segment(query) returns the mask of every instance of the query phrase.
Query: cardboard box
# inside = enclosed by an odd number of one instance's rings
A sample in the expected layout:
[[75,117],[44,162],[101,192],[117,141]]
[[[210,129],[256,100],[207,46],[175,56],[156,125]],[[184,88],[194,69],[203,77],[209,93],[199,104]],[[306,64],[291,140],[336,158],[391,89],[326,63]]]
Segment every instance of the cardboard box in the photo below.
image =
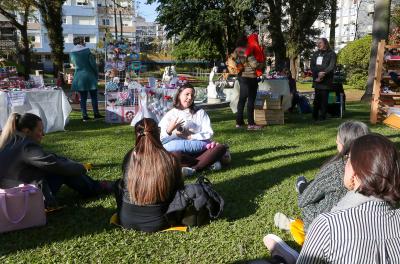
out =
[[267,93],[262,93],[258,92],[257,95],[255,102],[255,109],[260,109],[258,110],[267,109],[274,109],[279,110],[277,109],[282,109],[282,96],[275,96],[271,94]]
[[284,124],[284,111],[282,110],[277,110],[265,109],[261,110],[259,109],[255,109],[254,114],[254,116],[256,124],[263,125],[282,124]]

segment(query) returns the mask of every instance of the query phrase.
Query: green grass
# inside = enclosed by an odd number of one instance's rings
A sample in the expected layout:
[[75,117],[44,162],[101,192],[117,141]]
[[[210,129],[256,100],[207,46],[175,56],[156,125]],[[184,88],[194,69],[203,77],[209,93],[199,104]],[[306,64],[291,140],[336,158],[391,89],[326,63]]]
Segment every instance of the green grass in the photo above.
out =
[[[112,196],[89,200],[78,199],[77,195],[64,187],[59,196],[60,202],[68,205],[64,210],[48,215],[48,224],[44,227],[9,233],[0,235],[0,263],[94,263],[231,263],[269,257],[262,243],[263,236],[268,233],[276,233],[294,247],[294,242],[287,233],[279,230],[273,226],[273,215],[280,211],[292,216],[299,216],[294,188],[294,182],[297,176],[303,174],[309,179],[313,178],[319,167],[326,159],[335,153],[335,139],[337,126],[344,120],[334,119],[318,124],[312,124],[310,115],[287,114],[286,124],[281,126],[269,126],[260,131],[248,132],[234,128],[234,115],[227,109],[209,110],[215,132],[216,140],[229,144],[232,155],[232,163],[230,167],[217,172],[205,173],[215,185],[216,190],[224,197],[226,204],[222,218],[204,227],[194,228],[188,233],[173,232],[149,234],[121,229],[108,224],[109,218],[115,210],[115,202]],[[95,167],[89,174],[96,179],[116,179],[121,176],[121,162],[126,152],[132,147],[134,138],[132,128],[126,125],[109,125],[99,121],[83,124],[79,119],[79,114],[75,111],[66,132],[51,133],[45,137],[44,145],[47,149],[83,162],[93,162]],[[348,104],[347,118],[356,119],[367,122],[369,118],[369,106],[358,103]],[[372,127],[373,131],[387,135],[399,145],[400,140],[398,131],[380,125]]]

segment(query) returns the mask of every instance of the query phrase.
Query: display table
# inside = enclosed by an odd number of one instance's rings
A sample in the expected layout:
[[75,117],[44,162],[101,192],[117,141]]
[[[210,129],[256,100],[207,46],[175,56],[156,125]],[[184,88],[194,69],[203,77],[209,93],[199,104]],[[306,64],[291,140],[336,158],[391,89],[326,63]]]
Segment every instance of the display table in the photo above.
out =
[[292,96],[290,93],[290,89],[288,80],[286,79],[269,79],[259,83],[259,90],[267,91],[271,91],[274,94],[283,96],[282,105],[282,107],[284,111],[288,110],[291,106]]
[[25,91],[21,91],[13,92],[15,91],[4,92],[0,91],[0,131],[4,126],[8,117],[12,112],[24,113],[28,112],[40,116],[43,122],[45,133],[57,131],[63,131],[68,121],[68,117],[72,109],[65,94],[62,90],[29,90]]

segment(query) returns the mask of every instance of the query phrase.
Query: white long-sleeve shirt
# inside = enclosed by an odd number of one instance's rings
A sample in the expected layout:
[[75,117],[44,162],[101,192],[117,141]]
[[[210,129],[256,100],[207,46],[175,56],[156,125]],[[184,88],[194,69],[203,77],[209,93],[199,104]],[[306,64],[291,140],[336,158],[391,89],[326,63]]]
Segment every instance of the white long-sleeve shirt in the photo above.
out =
[[194,114],[190,113],[190,109],[181,110],[174,108],[165,114],[161,120],[158,125],[161,129],[160,133],[161,141],[165,143],[175,139],[181,139],[176,135],[176,131],[174,130],[171,135],[167,135],[167,129],[170,123],[170,122],[174,121],[177,117],[184,121],[183,127],[193,133],[191,135],[191,139],[196,140],[206,140],[210,139],[213,135],[213,131],[211,127],[211,122],[209,117],[206,112],[202,109],[197,110]]

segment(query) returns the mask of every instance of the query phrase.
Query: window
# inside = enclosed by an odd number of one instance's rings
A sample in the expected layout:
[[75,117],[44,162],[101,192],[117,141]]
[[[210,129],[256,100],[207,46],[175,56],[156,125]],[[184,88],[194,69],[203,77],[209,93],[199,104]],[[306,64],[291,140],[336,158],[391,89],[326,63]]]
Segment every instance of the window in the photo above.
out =
[[76,0],[76,5],[79,6],[86,6],[90,3],[87,3],[90,1],[86,0]]
[[67,24],[67,20],[66,16],[62,16],[62,22],[63,24]]
[[75,24],[84,25],[93,25],[97,24],[95,22],[95,18],[93,17],[77,17],[75,18],[76,20],[74,21],[78,22]]
[[85,39],[85,43],[90,43],[90,37],[89,36],[85,36],[84,39]]
[[109,26],[110,24],[110,19],[106,18],[108,19],[102,19],[102,25],[104,25]]

